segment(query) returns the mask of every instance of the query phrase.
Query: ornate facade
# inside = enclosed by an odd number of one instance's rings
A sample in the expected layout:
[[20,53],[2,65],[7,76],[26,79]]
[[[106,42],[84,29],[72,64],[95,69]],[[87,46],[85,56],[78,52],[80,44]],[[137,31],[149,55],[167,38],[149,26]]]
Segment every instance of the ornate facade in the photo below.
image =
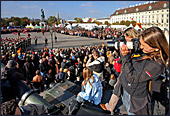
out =
[[147,28],[153,26],[158,26],[162,29],[166,28],[167,29],[169,30],[169,1],[159,1],[155,2],[149,3],[146,4],[133,6],[128,8],[120,9],[116,10],[110,17],[110,20],[111,24],[117,22],[119,22],[123,20],[125,21],[127,20],[131,21],[133,20],[137,22],[137,23],[141,23],[141,24],[143,28]]

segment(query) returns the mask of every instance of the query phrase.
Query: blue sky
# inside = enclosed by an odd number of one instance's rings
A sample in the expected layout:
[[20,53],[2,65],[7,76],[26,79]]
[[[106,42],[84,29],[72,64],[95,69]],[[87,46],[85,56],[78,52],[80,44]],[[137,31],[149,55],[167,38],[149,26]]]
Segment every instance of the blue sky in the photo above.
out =
[[41,17],[41,9],[44,9],[45,15],[45,19],[46,19],[50,16],[56,16],[57,12],[59,13],[59,17],[66,20],[72,20],[76,17],[82,18],[86,17],[97,18],[110,17],[110,15],[114,13],[118,8],[122,8],[126,6],[133,5],[135,5],[141,3],[143,4],[146,1],[1,1],[1,18],[6,17],[10,18],[12,16],[19,17],[23,17],[25,16],[31,18],[36,18],[40,19]]

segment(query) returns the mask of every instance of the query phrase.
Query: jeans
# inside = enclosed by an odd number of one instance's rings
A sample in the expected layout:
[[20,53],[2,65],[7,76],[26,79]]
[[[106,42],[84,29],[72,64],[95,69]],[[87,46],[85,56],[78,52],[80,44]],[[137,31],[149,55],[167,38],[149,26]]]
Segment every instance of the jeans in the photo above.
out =
[[130,96],[131,98],[130,94],[128,94],[126,90],[123,88],[123,96],[121,96],[122,98],[123,104],[125,107],[127,111],[128,115],[136,115],[133,113],[129,112],[130,108]]

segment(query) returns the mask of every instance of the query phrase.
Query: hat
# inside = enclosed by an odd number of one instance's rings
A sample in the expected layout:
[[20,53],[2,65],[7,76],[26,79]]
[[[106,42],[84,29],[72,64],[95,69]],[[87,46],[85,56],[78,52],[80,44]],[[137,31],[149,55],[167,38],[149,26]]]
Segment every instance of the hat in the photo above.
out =
[[9,60],[7,64],[7,67],[10,68],[14,68],[17,64],[17,62],[13,60]]
[[75,63],[75,65],[78,65],[78,63]]
[[15,57],[16,55],[17,54],[12,54],[12,57]]

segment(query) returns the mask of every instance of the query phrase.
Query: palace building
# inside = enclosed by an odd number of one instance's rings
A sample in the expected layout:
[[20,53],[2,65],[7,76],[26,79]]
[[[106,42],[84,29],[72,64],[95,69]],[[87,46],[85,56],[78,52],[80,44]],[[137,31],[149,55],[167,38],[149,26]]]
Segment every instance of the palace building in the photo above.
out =
[[132,20],[137,22],[135,23],[141,23],[141,24],[143,28],[147,28],[153,26],[158,26],[162,29],[166,28],[167,29],[169,30],[169,1],[155,1],[151,2],[146,2],[143,4],[136,4],[136,6],[133,5],[133,6],[122,8],[124,9],[117,9],[110,17],[110,22],[111,24],[114,23],[122,21],[122,20],[126,21],[127,20],[132,21]]

